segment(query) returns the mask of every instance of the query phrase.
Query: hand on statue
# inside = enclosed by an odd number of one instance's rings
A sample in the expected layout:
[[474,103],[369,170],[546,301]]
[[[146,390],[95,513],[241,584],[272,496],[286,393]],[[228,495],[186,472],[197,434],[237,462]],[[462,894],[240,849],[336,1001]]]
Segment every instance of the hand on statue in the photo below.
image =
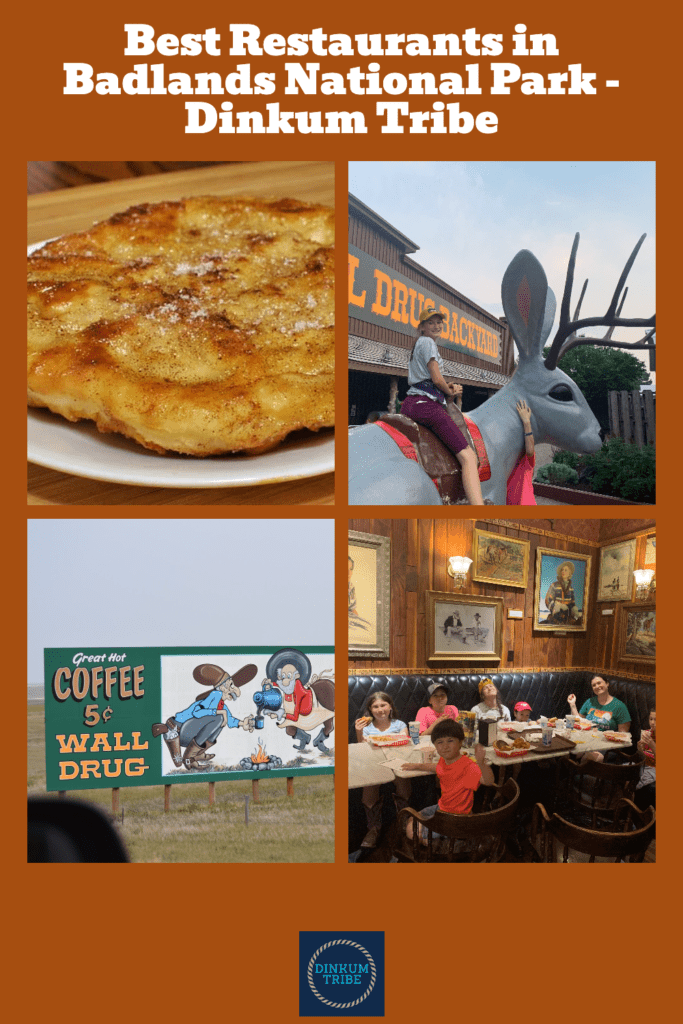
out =
[[516,408],[521,420],[525,427],[530,426],[531,420],[531,412],[530,408],[524,399],[520,399],[517,403]]

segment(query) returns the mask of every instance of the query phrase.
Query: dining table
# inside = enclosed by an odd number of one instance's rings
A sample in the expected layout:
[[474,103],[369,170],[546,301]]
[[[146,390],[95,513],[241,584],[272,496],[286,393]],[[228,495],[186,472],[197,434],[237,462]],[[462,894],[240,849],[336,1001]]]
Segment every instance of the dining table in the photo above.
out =
[[[334,505],[334,429],[293,433],[274,451],[255,456],[233,455],[197,459],[187,456],[153,453],[120,435],[102,434],[88,421],[71,423],[44,409],[28,409],[28,505]],[[142,203],[176,200],[191,195],[287,197],[334,206],[334,163],[326,161],[210,162],[29,162],[28,167],[28,250],[38,243],[88,228],[95,222]]]
[[[350,789],[390,782],[397,778],[412,778],[426,774],[418,770],[405,770],[400,766],[411,761],[424,763],[426,757],[435,762],[438,758],[430,737],[422,735],[416,745],[412,741],[400,746],[377,746],[368,741],[349,745],[348,784]],[[624,740],[614,741],[596,729],[567,731],[559,727],[553,730],[553,734],[575,743],[574,747],[544,752],[529,751],[518,757],[500,756],[492,745],[485,747],[484,761],[499,770],[499,782],[504,781],[507,771],[515,765],[538,761],[548,761],[573,755],[578,758],[592,751],[602,752],[628,747],[632,741],[631,733],[620,733]],[[525,735],[532,744],[541,738],[541,727],[536,730],[525,730]],[[474,745],[469,747],[462,745],[461,753],[474,759]],[[500,739],[510,738],[510,733],[499,730]]]

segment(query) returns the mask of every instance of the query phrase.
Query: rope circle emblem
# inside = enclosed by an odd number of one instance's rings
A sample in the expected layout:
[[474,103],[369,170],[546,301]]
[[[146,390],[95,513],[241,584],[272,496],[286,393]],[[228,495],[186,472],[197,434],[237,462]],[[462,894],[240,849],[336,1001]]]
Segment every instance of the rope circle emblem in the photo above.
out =
[[[376,969],[374,961],[368,950],[358,943],[349,939],[336,939],[328,942],[317,949],[310,960],[307,969],[307,979],[310,987],[315,996],[324,1004],[334,1009],[349,1009],[356,1006],[367,998],[372,991],[376,982]],[[360,951],[368,960],[370,967],[370,974],[368,986],[361,996],[350,1002],[340,1003],[329,1000],[322,995],[315,986],[313,979],[313,969],[317,957],[328,948],[340,945],[346,945]]]

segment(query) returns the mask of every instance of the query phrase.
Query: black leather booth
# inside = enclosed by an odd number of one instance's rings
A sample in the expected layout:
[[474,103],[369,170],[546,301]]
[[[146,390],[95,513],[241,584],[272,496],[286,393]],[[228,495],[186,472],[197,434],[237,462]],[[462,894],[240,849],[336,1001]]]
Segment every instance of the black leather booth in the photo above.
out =
[[569,669],[532,672],[523,672],[410,675],[369,675],[349,676],[349,741],[355,742],[354,722],[361,714],[368,696],[379,689],[392,696],[399,718],[406,722],[414,720],[418,709],[428,703],[428,686],[437,681],[447,687],[450,703],[462,710],[471,710],[479,701],[478,684],[482,678],[491,678],[499,690],[501,702],[512,710],[516,701],[523,700],[531,705],[535,719],[541,715],[562,716],[570,711],[566,699],[572,691],[576,696],[578,709],[591,696],[590,679],[599,673],[609,684],[611,694],[624,702],[631,712],[632,730],[635,743],[640,737],[641,729],[647,728],[649,711],[655,706],[655,682],[622,678],[609,672],[574,671]]

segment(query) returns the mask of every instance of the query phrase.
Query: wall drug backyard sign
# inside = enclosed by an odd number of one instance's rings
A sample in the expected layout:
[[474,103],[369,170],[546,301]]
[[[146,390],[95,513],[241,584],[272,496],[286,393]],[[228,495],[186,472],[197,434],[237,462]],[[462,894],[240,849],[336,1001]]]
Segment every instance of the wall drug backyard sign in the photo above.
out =
[[334,649],[330,647],[291,647],[123,648],[58,648],[45,650],[46,775],[48,791],[163,784],[332,773],[334,769]]

